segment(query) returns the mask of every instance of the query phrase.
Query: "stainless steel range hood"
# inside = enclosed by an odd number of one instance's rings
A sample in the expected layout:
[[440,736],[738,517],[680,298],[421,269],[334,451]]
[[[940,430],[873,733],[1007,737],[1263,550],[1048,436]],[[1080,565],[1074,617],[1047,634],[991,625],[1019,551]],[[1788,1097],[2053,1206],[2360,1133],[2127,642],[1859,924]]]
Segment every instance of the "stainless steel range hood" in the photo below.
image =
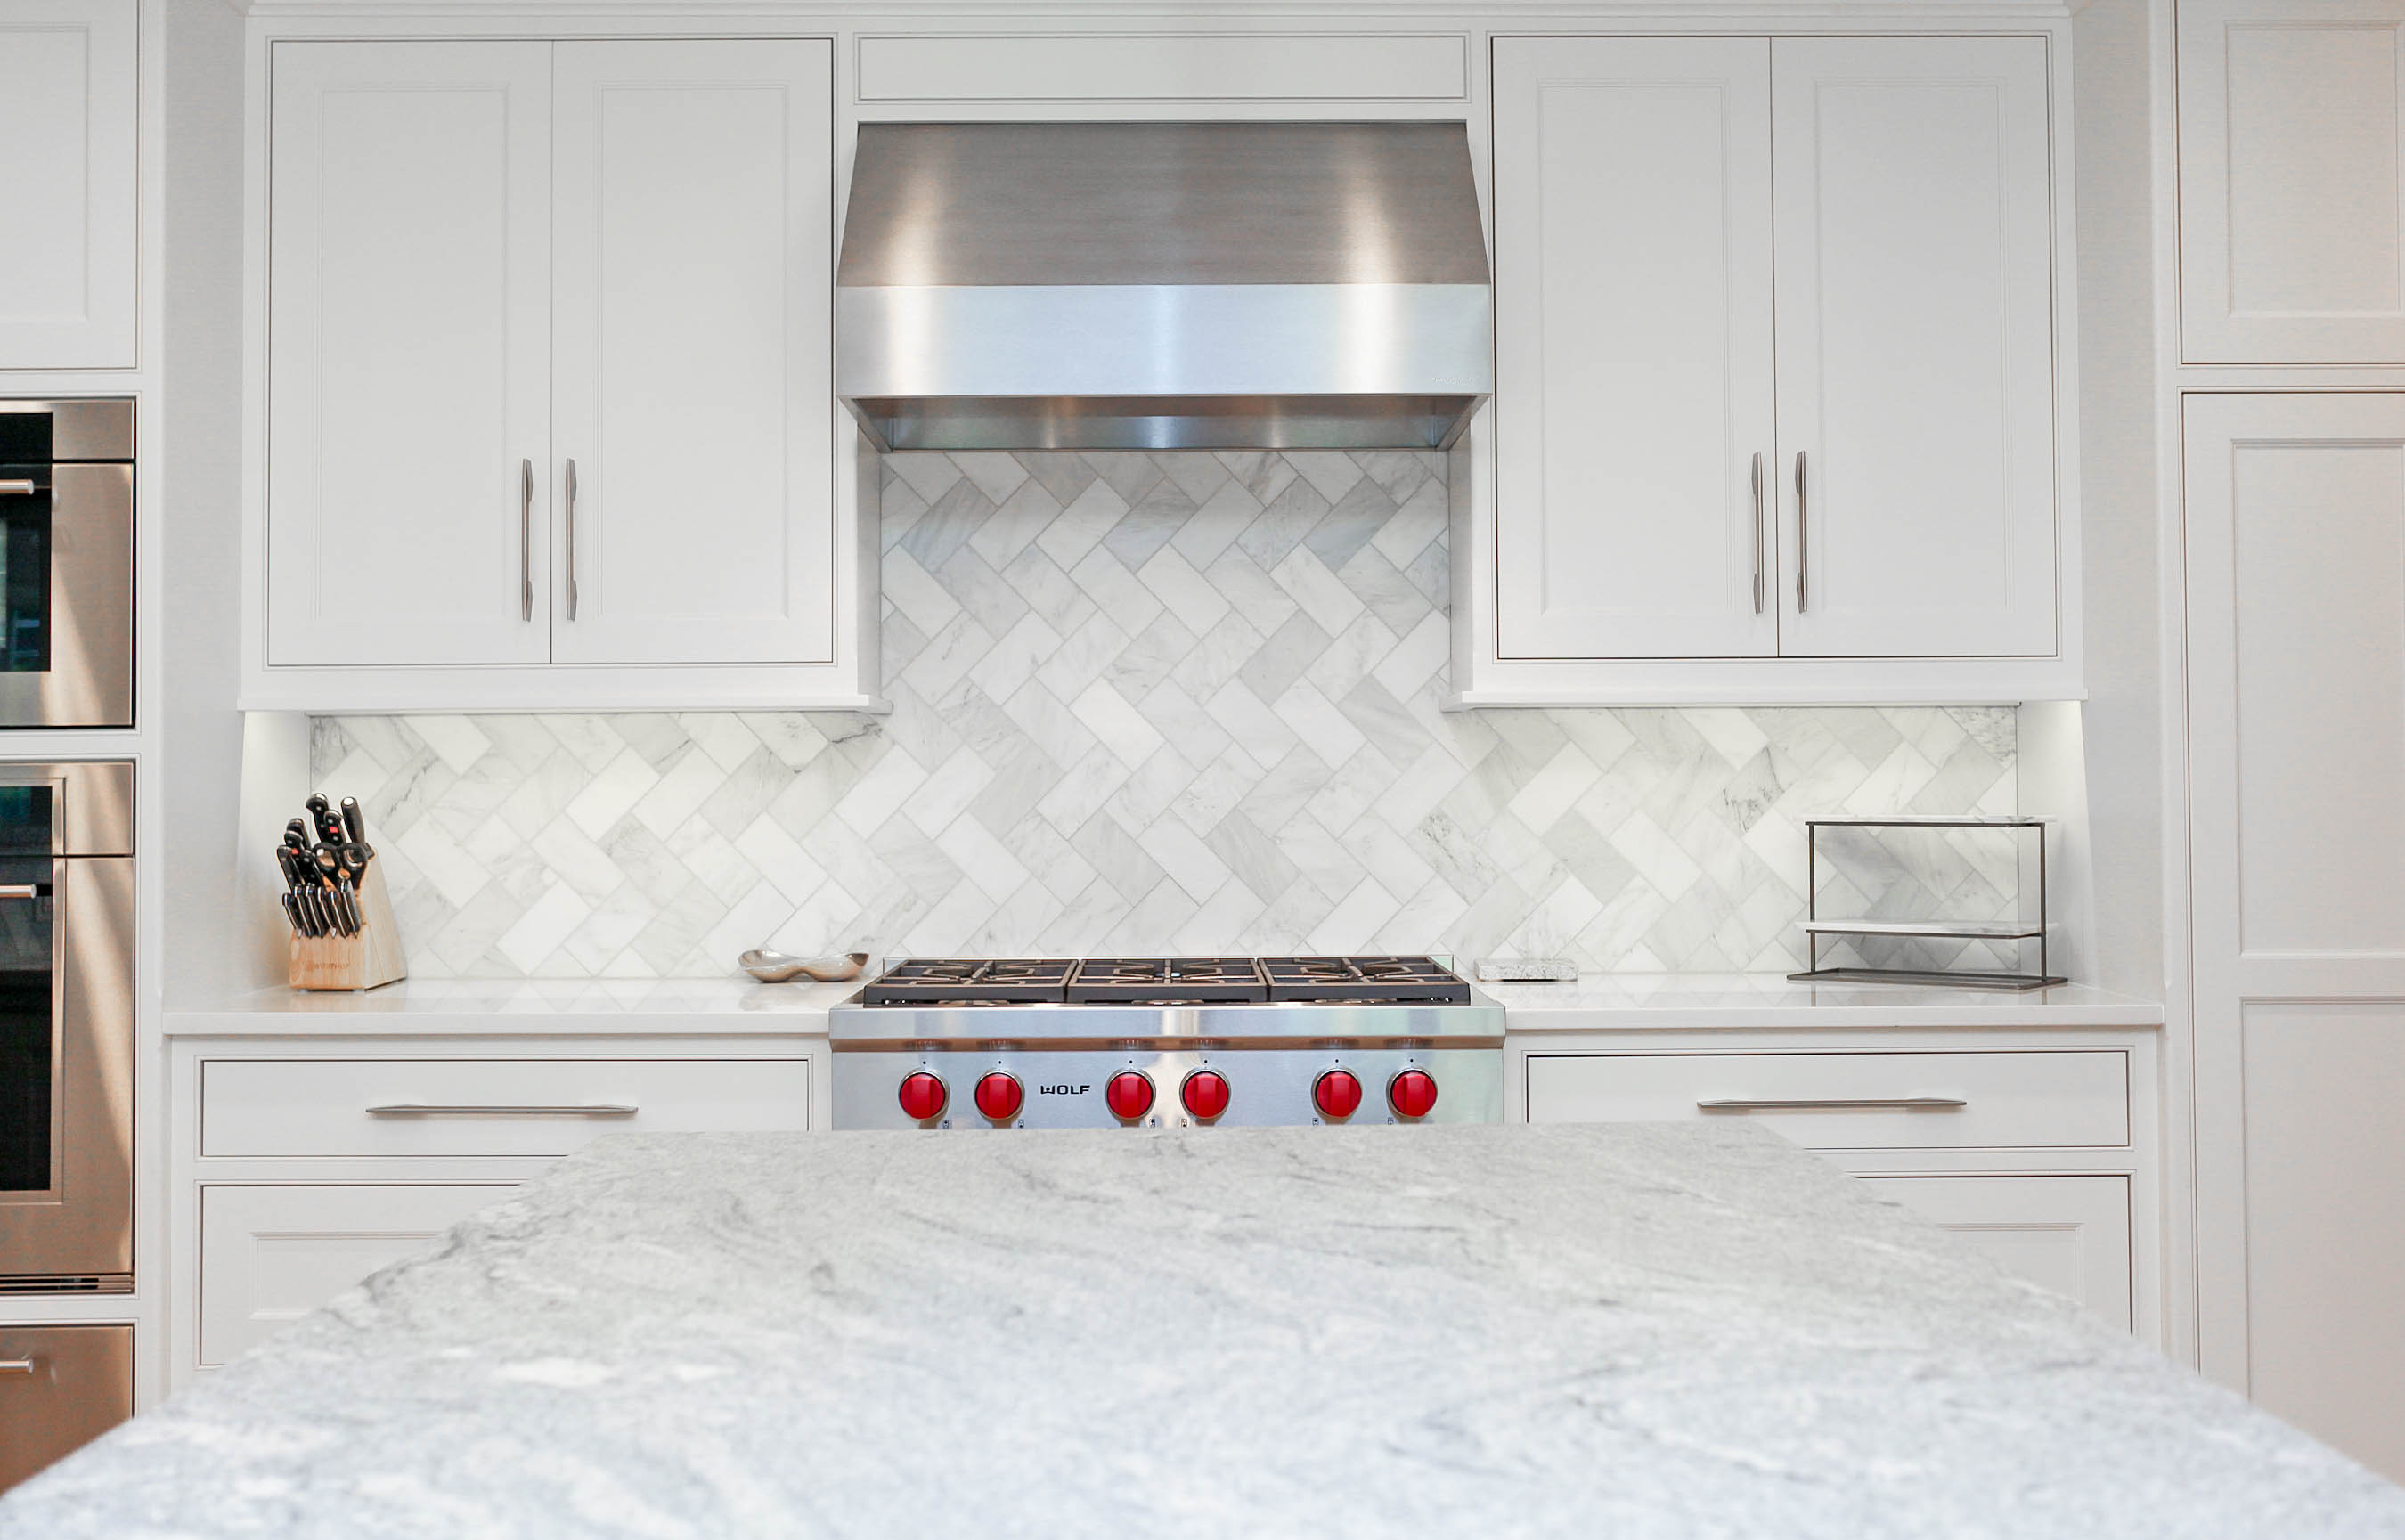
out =
[[1465,130],[1458,122],[1065,122],[862,124],[837,282],[837,392],[871,439],[886,450],[1447,448],[1492,389],[1491,288]]

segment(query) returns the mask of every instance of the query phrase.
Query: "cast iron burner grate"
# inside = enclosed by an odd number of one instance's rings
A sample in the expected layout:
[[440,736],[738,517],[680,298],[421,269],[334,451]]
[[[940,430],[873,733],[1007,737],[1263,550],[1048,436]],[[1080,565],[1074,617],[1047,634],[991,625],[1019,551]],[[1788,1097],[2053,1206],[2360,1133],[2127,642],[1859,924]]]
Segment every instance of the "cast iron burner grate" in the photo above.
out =
[[1266,1002],[1271,995],[1256,960],[1246,958],[1161,958],[1158,959],[1089,959],[1078,964],[1066,993],[1069,1003],[1171,1005]]
[[1262,959],[1260,962],[1272,1001],[1367,1003],[1468,1003],[1471,997],[1469,984],[1428,957],[1387,957]]
[[894,965],[864,989],[862,1002],[867,1005],[918,1005],[1060,1003],[1065,1001],[1068,980],[1076,963],[1066,959],[910,959]]

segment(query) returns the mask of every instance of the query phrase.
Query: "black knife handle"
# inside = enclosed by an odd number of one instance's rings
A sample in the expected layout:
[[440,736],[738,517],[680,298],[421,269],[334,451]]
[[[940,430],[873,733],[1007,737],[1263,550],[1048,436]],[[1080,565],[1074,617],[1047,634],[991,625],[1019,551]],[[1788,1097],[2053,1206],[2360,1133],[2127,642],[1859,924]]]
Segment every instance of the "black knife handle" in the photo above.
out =
[[341,800],[340,808],[341,821],[348,843],[364,846],[367,840],[363,814],[356,798],[346,797]]

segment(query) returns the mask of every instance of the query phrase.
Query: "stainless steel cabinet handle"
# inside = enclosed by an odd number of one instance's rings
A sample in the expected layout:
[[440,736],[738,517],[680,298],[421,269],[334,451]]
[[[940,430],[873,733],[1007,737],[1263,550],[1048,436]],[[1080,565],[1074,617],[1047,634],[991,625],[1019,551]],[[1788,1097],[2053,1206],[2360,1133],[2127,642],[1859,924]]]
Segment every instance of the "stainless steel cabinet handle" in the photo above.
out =
[[1967,1102],[1960,1099],[1931,1097],[1900,1098],[1773,1099],[1730,1099],[1697,1101],[1696,1106],[1701,1111],[1736,1113],[1773,1111],[1837,1110],[1959,1111],[1967,1107]]
[[0,900],[15,899],[35,900],[40,896],[38,887],[33,884],[0,885]]
[[0,1374],[32,1374],[37,1371],[35,1360],[27,1359],[0,1360]]
[[381,1117],[478,1116],[548,1116],[609,1118],[635,1116],[640,1108],[632,1104],[493,1105],[476,1104],[384,1104],[365,1108],[368,1115]]
[[15,495],[29,496],[35,495],[38,490],[36,483],[31,479],[0,479],[0,495]]
[[1797,608],[1799,614],[1808,611],[1809,592],[1808,553],[1808,505],[1807,455],[1799,450],[1796,458],[1795,480],[1798,540],[1796,577]]
[[1765,604],[1764,546],[1765,542],[1763,455],[1757,451],[1752,456],[1751,477],[1753,522],[1753,567],[1752,601],[1754,614],[1762,614]]
[[531,503],[533,493],[533,472],[530,459],[522,459],[521,509],[521,563],[522,621],[531,622],[533,608],[533,586],[531,581]]
[[566,461],[565,485],[566,582],[567,614],[570,621],[576,620],[578,609],[578,586],[576,575],[576,548],[575,521],[577,481],[575,463],[572,458]]

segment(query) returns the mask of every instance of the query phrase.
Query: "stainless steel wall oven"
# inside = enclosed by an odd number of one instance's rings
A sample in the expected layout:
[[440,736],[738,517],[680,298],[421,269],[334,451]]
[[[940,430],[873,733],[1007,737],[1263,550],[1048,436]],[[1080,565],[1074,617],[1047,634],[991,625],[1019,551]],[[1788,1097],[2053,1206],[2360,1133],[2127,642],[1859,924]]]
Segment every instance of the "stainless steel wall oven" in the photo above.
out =
[[134,1012],[134,766],[129,763],[0,763],[0,1293],[129,1293],[132,1287],[133,1048]]
[[0,400],[0,727],[127,727],[134,724],[134,418],[131,399]]

